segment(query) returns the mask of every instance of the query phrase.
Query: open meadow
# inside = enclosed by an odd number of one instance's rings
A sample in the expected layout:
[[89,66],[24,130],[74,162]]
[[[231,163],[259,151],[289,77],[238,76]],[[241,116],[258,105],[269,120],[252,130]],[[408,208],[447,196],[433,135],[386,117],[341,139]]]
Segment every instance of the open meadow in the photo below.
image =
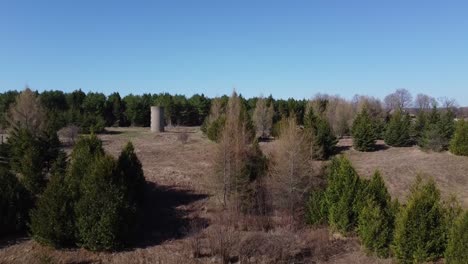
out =
[[[145,221],[140,234],[141,241],[136,246],[117,253],[95,253],[82,249],[68,249],[56,250],[40,245],[32,240],[21,236],[2,239],[0,243],[0,263],[221,263],[218,258],[210,256],[210,251],[217,238],[225,227],[232,219],[217,210],[215,205],[217,201],[211,196],[206,178],[212,172],[211,161],[216,144],[206,139],[198,128],[179,127],[167,129],[166,133],[154,134],[146,128],[128,128],[108,129],[108,133],[100,136],[106,150],[113,155],[117,155],[122,146],[131,140],[135,146],[136,152],[142,163],[147,183],[147,202],[144,213]],[[372,263],[378,260],[366,256],[360,249],[358,240],[339,237],[333,238],[325,228],[303,232],[282,227],[264,232],[260,230],[229,230],[239,243],[230,245],[232,251],[241,251],[248,256],[249,247],[256,246],[260,255],[252,256],[250,260],[255,263],[263,258],[268,259],[282,258],[281,254],[304,261],[342,263]],[[192,255],[195,241],[201,245],[201,258],[192,259]],[[189,134],[186,144],[181,142],[180,134]],[[166,227],[161,231],[160,226]]]
[[[129,141],[133,142],[138,156],[142,163],[147,183],[144,222],[140,227],[138,243],[133,247],[114,253],[95,253],[82,249],[70,249],[56,250],[40,245],[29,238],[17,237],[9,237],[0,241],[0,263],[220,263],[220,259],[210,254],[221,240],[229,249],[233,262],[239,261],[239,256],[247,258],[248,263],[274,263],[280,260],[298,263],[391,263],[391,259],[378,259],[367,255],[355,237],[346,238],[337,234],[330,233],[326,227],[315,229],[309,227],[291,228],[284,224],[276,224],[281,220],[273,217],[271,227],[266,231],[233,223],[237,218],[225,214],[219,210],[218,202],[212,193],[207,178],[213,172],[212,161],[216,144],[208,140],[197,127],[174,127],[161,134],[150,133],[148,128],[109,128],[106,134],[100,135],[106,150],[113,155],[118,155],[120,149]],[[382,145],[380,150],[368,153],[358,152],[350,148],[350,140],[343,140],[338,144],[344,155],[348,156],[361,176],[368,177],[378,168],[381,172],[392,196],[403,199],[418,172],[434,177],[444,197],[454,193],[460,198],[465,208],[468,206],[468,182],[466,178],[468,170],[468,158],[454,156],[447,153],[426,153],[415,147],[403,148],[387,148]],[[277,142],[261,143],[265,153]],[[194,258],[194,252],[198,252],[197,258]],[[233,229],[227,225],[237,227]]]

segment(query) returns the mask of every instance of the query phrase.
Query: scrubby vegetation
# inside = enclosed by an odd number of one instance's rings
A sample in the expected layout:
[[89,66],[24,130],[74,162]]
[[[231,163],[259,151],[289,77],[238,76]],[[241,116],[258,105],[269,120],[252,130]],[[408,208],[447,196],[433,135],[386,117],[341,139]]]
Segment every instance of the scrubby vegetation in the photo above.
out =
[[107,250],[116,249],[126,244],[131,238],[137,222],[136,216],[143,200],[144,176],[139,162],[130,143],[123,150],[118,161],[103,152],[100,141],[93,135],[91,138],[83,138],[77,144],[72,154],[70,165],[66,166],[65,158],[62,154],[54,165],[54,171],[45,191],[39,200],[37,206],[31,213],[31,229],[33,237],[40,242],[57,247],[77,244],[92,250]]
[[[187,99],[183,96],[164,94],[120,97],[117,92],[107,97],[102,94],[77,91],[69,94],[54,91],[39,93],[27,89],[21,93],[8,92],[0,95],[0,106],[8,110],[1,115],[2,126],[8,129],[8,140],[0,146],[0,235],[22,232],[30,234],[38,243],[54,247],[82,247],[91,251],[114,251],[130,246],[135,240],[145,203],[155,203],[152,214],[160,214],[161,222],[150,233],[158,233],[170,224],[188,230],[188,224],[177,218],[180,212],[157,208],[166,203],[178,208],[186,198],[171,194],[176,201],[156,201],[159,197],[148,192],[142,165],[131,142],[114,156],[105,152],[101,139],[94,133],[102,132],[105,126],[146,126],[149,122],[149,105],[156,104],[166,106],[166,124],[199,125],[206,136],[190,139],[186,131],[174,136],[177,147],[191,148],[192,142],[208,137],[214,154],[209,165],[214,171],[202,171],[208,179],[207,187],[214,203],[203,213],[223,216],[223,227],[215,226],[204,234],[203,230],[208,224],[200,220],[195,231],[187,231],[193,239],[194,258],[202,258],[205,254],[218,256],[226,263],[242,259],[250,262],[262,245],[254,245],[260,241],[266,245],[271,237],[283,248],[289,243],[299,245],[292,234],[306,222],[345,236],[356,236],[370,255],[381,257],[393,257],[402,263],[433,261],[445,257],[448,263],[462,263],[467,258],[466,215],[456,201],[444,201],[433,180],[425,183],[418,178],[407,199],[402,205],[390,196],[381,173],[376,171],[370,179],[361,177],[345,155],[337,155],[342,149],[337,147],[338,137],[352,136],[354,149],[343,153],[378,150],[376,140],[383,138],[387,145],[400,147],[417,144],[424,149],[436,151],[449,150],[456,155],[468,155],[468,127],[463,120],[455,121],[454,107],[437,108],[434,101],[423,95],[417,95],[414,112],[410,107],[411,96],[402,89],[386,98],[384,106],[378,99],[357,95],[351,102],[335,96],[318,95],[310,100],[275,100],[271,97],[246,99],[234,92],[231,96],[212,99],[197,95]],[[292,254],[290,246],[271,258],[275,261],[291,262],[295,259],[304,260],[311,250]],[[58,134],[70,141],[68,154],[64,153]],[[211,245],[210,253],[202,252],[203,243]],[[267,237],[265,230],[282,234]],[[241,232],[250,232],[246,238],[241,238]],[[91,134],[78,136],[78,131]],[[177,230],[173,237],[181,236]],[[283,234],[287,241],[280,241]],[[34,110],[31,114],[27,106]]]

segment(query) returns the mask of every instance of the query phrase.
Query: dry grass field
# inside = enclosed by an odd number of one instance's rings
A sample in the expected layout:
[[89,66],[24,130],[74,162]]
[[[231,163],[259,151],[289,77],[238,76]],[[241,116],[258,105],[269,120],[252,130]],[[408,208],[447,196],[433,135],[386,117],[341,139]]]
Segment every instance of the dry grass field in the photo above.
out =
[[[212,171],[211,162],[216,145],[204,137],[198,128],[167,128],[165,133],[153,134],[144,128],[130,128],[108,129],[108,133],[100,136],[107,151],[115,156],[130,139],[134,143],[137,154],[142,162],[146,178],[148,182],[144,218],[139,235],[140,239],[134,247],[119,252],[95,253],[80,249],[54,250],[40,245],[25,237],[8,238],[0,241],[0,263],[200,263],[221,263],[220,255],[225,250],[232,263],[391,263],[391,259],[382,260],[366,255],[355,238],[345,238],[330,233],[326,228],[312,229],[307,227],[291,228],[278,222],[282,221],[273,217],[271,226],[267,231],[243,226],[241,222],[249,221],[235,216],[225,215],[219,208],[210,187],[208,179]],[[392,194],[396,197],[403,198],[418,172],[434,176],[444,195],[455,193],[468,207],[468,159],[453,156],[447,153],[425,153],[416,148],[396,148],[384,149],[370,153],[361,153],[350,149],[350,141],[344,140],[339,143],[344,153],[351,159],[362,176],[368,177],[376,169],[380,169]],[[268,154],[276,142],[262,143],[262,148]]]
[[378,142],[379,150],[372,152],[360,152],[352,149],[352,139],[345,139],[340,141],[339,146],[344,149],[343,153],[349,158],[360,175],[364,177],[371,177],[375,170],[381,171],[383,177],[392,196],[404,201],[409,191],[410,186],[413,184],[418,174],[424,179],[434,178],[444,198],[448,198],[452,195],[456,195],[464,207],[468,209],[468,157],[456,156],[448,152],[437,153],[435,152],[426,152],[415,146],[411,147],[393,148],[386,147],[382,141]]

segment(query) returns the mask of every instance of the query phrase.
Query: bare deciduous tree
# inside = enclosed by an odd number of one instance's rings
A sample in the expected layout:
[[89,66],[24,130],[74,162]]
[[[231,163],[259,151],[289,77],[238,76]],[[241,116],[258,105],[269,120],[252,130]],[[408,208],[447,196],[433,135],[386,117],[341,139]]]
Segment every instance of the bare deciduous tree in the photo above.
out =
[[208,122],[210,123],[216,120],[222,115],[223,111],[222,102],[220,98],[214,98],[212,101],[211,106]]
[[19,94],[16,99],[15,103],[10,107],[9,112],[8,121],[11,128],[23,128],[28,130],[33,133],[37,133],[41,131],[45,128],[46,124],[46,115],[43,107],[40,102],[38,97],[28,88],[27,88]]
[[382,103],[380,99],[374,97],[368,96],[359,95],[355,95],[353,98],[352,102],[354,109],[355,113],[359,113],[363,111],[363,109],[366,109],[371,116],[376,118],[378,117],[382,117],[384,113]]
[[443,108],[449,110],[447,109],[452,109],[457,107],[457,103],[455,99],[454,98],[450,98],[443,96],[445,97],[439,97],[438,100]]
[[312,157],[309,144],[310,141],[299,128],[294,117],[290,117],[285,121],[283,121],[276,151],[273,155],[273,163],[270,168],[272,197],[275,197],[273,203],[279,209],[289,211],[293,217],[297,208],[301,206],[307,193],[313,185],[314,181],[314,174],[316,171],[312,162]]
[[387,95],[384,100],[387,110],[396,110],[410,107],[412,103],[412,96],[410,92],[406,89],[397,89],[394,93]]
[[[230,199],[235,198],[236,192],[240,185],[244,184],[242,177],[242,172],[246,165],[248,153],[248,147],[249,139],[246,127],[246,117],[239,96],[234,92],[230,98],[226,110],[226,122],[219,141],[217,153],[215,161],[215,173],[217,181],[221,186],[223,205],[227,206]],[[239,204],[233,205],[238,208]]]
[[253,120],[255,125],[256,131],[256,136],[259,137],[265,138],[270,136],[272,127],[273,119],[274,112],[273,105],[267,106],[267,102],[262,96],[257,99],[256,107],[253,114]]
[[422,94],[421,93],[417,95],[414,103],[415,107],[416,107],[420,110],[427,110],[434,106],[437,102],[436,101],[434,98],[429,96],[430,95]]
[[338,96],[334,96],[323,94],[318,94],[307,104],[306,114],[311,106],[314,112],[315,113],[324,115],[332,128],[334,133],[339,137],[349,134],[349,130],[353,119],[355,115],[352,104],[348,101]]
[[69,144],[74,145],[76,140],[78,137],[80,132],[80,128],[78,126],[74,125],[70,125],[61,129],[58,131],[58,135],[60,138],[64,138],[67,139]]

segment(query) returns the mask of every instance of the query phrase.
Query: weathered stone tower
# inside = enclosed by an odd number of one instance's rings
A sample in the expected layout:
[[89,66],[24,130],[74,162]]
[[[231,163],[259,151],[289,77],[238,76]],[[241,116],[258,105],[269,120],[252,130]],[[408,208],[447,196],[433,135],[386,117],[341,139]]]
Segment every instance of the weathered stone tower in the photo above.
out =
[[159,106],[152,106],[151,109],[151,132],[164,132],[164,108]]

